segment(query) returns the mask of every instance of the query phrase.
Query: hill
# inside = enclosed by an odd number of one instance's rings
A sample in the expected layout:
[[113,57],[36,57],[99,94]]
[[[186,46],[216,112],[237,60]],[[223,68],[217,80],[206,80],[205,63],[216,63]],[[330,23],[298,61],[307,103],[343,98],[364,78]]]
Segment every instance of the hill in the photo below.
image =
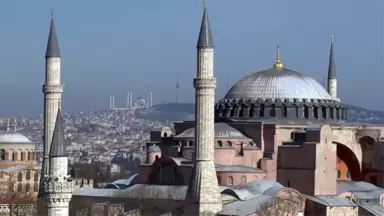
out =
[[[149,108],[139,109],[135,111],[136,117],[150,120],[165,121],[174,121],[189,120],[193,120],[194,116],[194,104],[188,103],[168,103],[166,104],[161,104],[153,106]],[[357,122],[373,124],[384,124],[384,112],[380,111],[375,111],[349,105],[348,114],[349,121],[353,122]]]

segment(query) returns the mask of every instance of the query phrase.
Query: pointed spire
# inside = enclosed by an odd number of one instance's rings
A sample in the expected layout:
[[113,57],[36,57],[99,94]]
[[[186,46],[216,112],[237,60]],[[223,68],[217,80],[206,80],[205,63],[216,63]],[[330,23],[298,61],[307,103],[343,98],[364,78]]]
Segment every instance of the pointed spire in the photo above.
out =
[[53,134],[50,152],[49,156],[52,157],[63,157],[68,156],[66,141],[65,139],[63,126],[63,122],[61,114],[61,110],[59,107],[58,111]]
[[277,47],[276,62],[275,61],[274,68],[279,68],[279,69],[283,67],[283,65],[280,59],[280,48],[278,45]]
[[331,46],[330,51],[329,64],[328,75],[328,79],[335,79],[336,77],[336,70],[334,58],[333,51],[334,35],[332,35],[331,38]]
[[59,45],[56,33],[56,29],[54,19],[54,13],[52,10],[51,15],[51,21],[50,30],[47,47],[45,58],[52,57],[60,57],[60,54]]
[[214,46],[212,37],[211,32],[210,26],[208,18],[207,5],[207,0],[205,0],[204,12],[200,29],[199,40],[198,38],[197,48],[213,48]]

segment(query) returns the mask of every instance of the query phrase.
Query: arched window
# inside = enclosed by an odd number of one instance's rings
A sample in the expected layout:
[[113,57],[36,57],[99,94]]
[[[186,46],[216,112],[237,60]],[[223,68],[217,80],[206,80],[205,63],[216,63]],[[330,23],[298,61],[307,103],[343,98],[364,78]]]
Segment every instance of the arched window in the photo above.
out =
[[34,174],[34,182],[37,182],[39,177],[39,175],[36,171]]
[[337,178],[341,178],[341,171],[339,170],[337,170]]
[[233,185],[233,177],[229,176],[228,178],[227,176],[227,185]]
[[159,156],[157,154],[155,157],[155,161],[159,159]]
[[241,176],[241,184],[246,184],[247,182],[247,178],[245,176]]
[[33,190],[34,192],[38,192],[38,184],[36,183],[34,183],[34,187]]
[[15,187],[14,183],[10,183],[9,187],[9,191],[12,192],[14,192],[14,185]]
[[31,178],[31,171],[28,170],[26,173],[26,179],[28,182]]
[[26,189],[24,190],[28,193],[31,192],[30,184],[26,184]]
[[260,107],[259,113],[259,117],[264,117],[264,113],[265,107],[263,103]]
[[276,115],[276,106],[273,104],[272,103],[270,110],[270,117],[275,117]]
[[219,176],[217,176],[218,184],[221,185],[221,177]]
[[1,160],[5,160],[5,156],[6,152],[3,148],[2,150],[1,148],[0,155]]
[[19,182],[22,182],[23,177],[21,172],[19,173],[18,174],[17,178]]
[[291,182],[289,180],[287,183],[287,187],[290,187],[291,186]]
[[287,111],[287,106],[284,104],[282,108],[282,115],[283,117],[287,117],[288,109]]
[[168,137],[168,134],[165,132],[163,136],[166,137]]
[[189,140],[188,144],[189,146],[193,146],[193,141],[191,140]]
[[313,109],[313,115],[315,119],[318,119],[319,118],[318,113],[318,107],[315,106]]
[[17,187],[17,192],[22,192],[23,188],[21,183],[19,183]]
[[349,180],[351,178],[349,170],[347,170],[347,174],[346,175]]
[[334,119],[334,108],[332,107],[330,107],[330,118],[333,119]]
[[327,108],[326,107],[322,107],[322,118],[325,119],[327,118]]
[[228,141],[227,140],[228,147],[232,147],[232,142]]
[[223,146],[222,141],[219,140],[218,143],[218,144],[221,148]]
[[304,118],[308,119],[309,117],[309,108],[306,106],[304,106]]

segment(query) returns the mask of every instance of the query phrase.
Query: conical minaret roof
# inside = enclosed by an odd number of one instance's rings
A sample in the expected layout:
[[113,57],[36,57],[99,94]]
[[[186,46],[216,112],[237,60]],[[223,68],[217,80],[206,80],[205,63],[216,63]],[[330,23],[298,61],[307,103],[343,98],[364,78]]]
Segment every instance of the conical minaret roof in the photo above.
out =
[[335,79],[336,77],[336,70],[334,57],[333,50],[334,37],[332,34],[331,41],[331,46],[330,51],[329,64],[328,75],[328,79]]
[[212,37],[211,32],[208,16],[207,7],[207,1],[205,1],[204,11],[201,24],[199,37],[197,45],[197,48],[213,48],[214,46]]
[[52,11],[51,18],[51,22],[49,36],[48,40],[46,53],[45,57],[47,58],[52,57],[60,57],[60,54],[59,45],[56,33],[56,29],[54,19],[54,14]]
[[67,146],[64,133],[62,116],[61,115],[61,111],[59,108],[57,115],[55,126],[53,134],[51,146],[50,151],[49,157],[64,157],[68,156],[67,147]]

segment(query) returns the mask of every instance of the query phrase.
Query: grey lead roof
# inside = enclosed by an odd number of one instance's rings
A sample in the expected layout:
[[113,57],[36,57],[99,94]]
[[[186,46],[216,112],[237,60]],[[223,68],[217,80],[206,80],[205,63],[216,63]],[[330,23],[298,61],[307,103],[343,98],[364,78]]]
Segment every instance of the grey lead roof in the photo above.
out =
[[[215,123],[214,125],[215,139],[219,138],[238,139],[250,139],[239,131],[233,127],[224,123]],[[194,127],[187,130],[176,136],[174,137],[179,138],[194,138],[195,136],[195,129]]]
[[45,57],[60,57],[60,54],[59,45],[56,33],[56,29],[54,19],[52,15],[51,22],[49,36],[48,41],[46,53]]
[[328,79],[332,79],[336,78],[336,70],[334,58],[333,51],[333,44],[334,38],[333,40],[333,36],[332,34],[331,45],[330,51],[329,64],[328,75]]
[[59,108],[57,115],[55,126],[53,134],[51,146],[50,151],[49,157],[64,157],[68,156],[66,141],[65,139],[63,125],[63,121],[61,115],[61,111]]
[[264,70],[246,76],[237,82],[227,93],[225,97],[227,99],[279,99],[309,99],[332,100],[331,96],[328,93],[317,81],[301,73],[285,68],[272,68]]
[[212,37],[211,32],[210,26],[208,18],[207,6],[205,4],[204,11],[202,21],[200,29],[199,37],[197,45],[197,48],[213,48],[214,46]]

